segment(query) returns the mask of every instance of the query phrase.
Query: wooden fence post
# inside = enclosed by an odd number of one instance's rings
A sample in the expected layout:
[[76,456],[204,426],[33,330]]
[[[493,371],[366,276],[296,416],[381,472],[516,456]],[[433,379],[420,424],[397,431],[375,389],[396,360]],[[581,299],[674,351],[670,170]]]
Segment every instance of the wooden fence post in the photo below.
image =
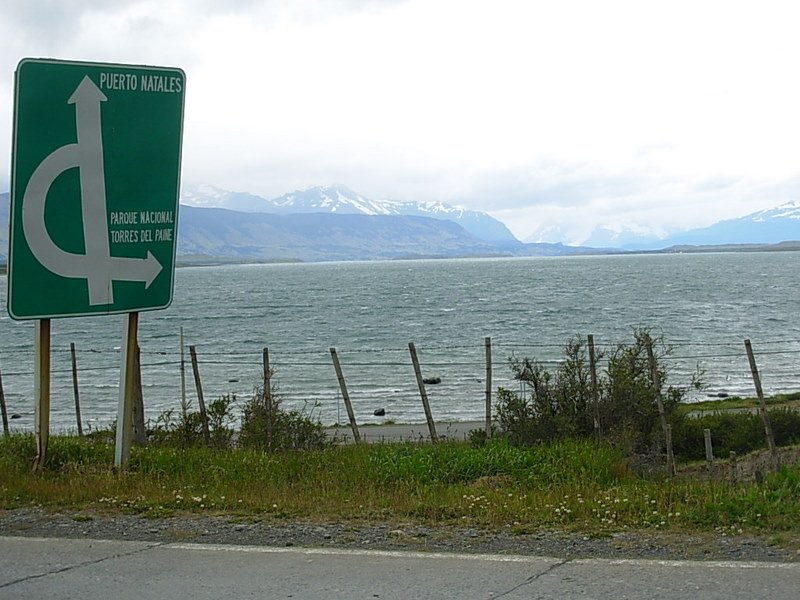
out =
[[713,449],[711,435],[711,430],[705,427],[704,432],[704,439],[705,451],[707,466],[709,477],[713,477],[713,461],[714,463]]
[[184,422],[186,422],[188,417],[188,405],[186,393],[185,361],[184,340],[184,334],[183,327],[180,327],[180,371],[181,393],[181,411]]
[[431,412],[429,403],[415,347],[413,343],[409,343],[408,345],[412,360],[420,394],[422,401],[432,443],[438,443],[438,436],[436,432],[435,426]]
[[134,391],[133,414],[133,443],[139,446],[145,446],[147,442],[145,423],[143,396],[141,373],[141,351],[137,342],[135,354],[134,371]]
[[769,448],[773,461],[773,465],[776,470],[779,468],[780,462],[772,428],[764,397],[759,374],[750,340],[746,339],[744,342],[749,362],[754,383],[759,401],[759,407],[764,426]]
[[672,445],[671,432],[671,426],[667,424],[661,389],[661,384],[657,369],[655,358],[652,346],[652,340],[648,335],[646,341],[646,350],[648,358],[652,386],[655,393],[662,428],[665,438],[667,461],[667,472],[670,477],[674,476],[676,472],[675,462]]
[[272,406],[271,383],[272,369],[271,371],[269,356],[269,351],[267,347],[262,349],[262,368],[263,370],[262,375],[265,400],[271,410]]
[[262,362],[263,374],[262,372],[264,401],[267,420],[266,424],[267,434],[267,447],[268,451],[272,451],[274,443],[273,439],[274,411],[271,392],[271,377],[272,373],[270,365],[268,348],[262,348]]
[[591,391],[594,415],[593,417],[595,435],[599,444],[601,440],[600,416],[599,403],[599,397],[597,379],[596,358],[593,334],[589,334],[587,337],[589,356]]
[[342,370],[339,361],[337,353],[335,348],[331,347],[330,352],[345,405],[355,442],[358,445],[361,441],[360,435],[351,402]]
[[70,347],[72,374],[73,389],[77,427],[78,434],[81,438],[83,435],[82,423],[80,405],[77,369],[76,348],[74,342],[70,342]]
[[190,352],[190,356],[196,388],[203,432],[205,442],[207,446],[210,445],[210,435],[208,419],[203,393],[200,377],[198,363],[196,353],[196,349],[194,345],[190,345],[189,348]]
[[2,381],[2,376],[0,372],[0,411],[2,414],[2,418],[4,435],[10,435],[10,430],[7,410],[4,393]]
[[489,439],[492,437],[492,354],[491,337],[485,337],[486,380],[485,391],[485,430],[486,438]]
[[674,477],[676,474],[676,466],[673,452],[672,451],[673,446],[672,435],[672,424],[668,423],[665,429],[665,441],[668,451],[667,450],[668,472],[670,477]]

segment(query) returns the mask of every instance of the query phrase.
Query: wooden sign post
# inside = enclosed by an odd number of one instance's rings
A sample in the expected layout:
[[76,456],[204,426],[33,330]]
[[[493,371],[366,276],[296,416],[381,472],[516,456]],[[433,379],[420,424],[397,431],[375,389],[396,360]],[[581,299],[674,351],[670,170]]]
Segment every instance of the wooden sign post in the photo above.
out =
[[35,426],[36,454],[33,465],[33,470],[37,472],[41,471],[45,461],[49,439],[50,405],[50,327],[51,323],[50,319],[40,319],[35,322],[35,337],[34,346],[35,350],[34,381],[35,416]]
[[138,311],[127,314],[125,321],[125,338],[122,349],[119,396],[115,454],[115,467],[124,468],[128,466],[133,436],[134,404],[136,389],[136,352],[138,344]]

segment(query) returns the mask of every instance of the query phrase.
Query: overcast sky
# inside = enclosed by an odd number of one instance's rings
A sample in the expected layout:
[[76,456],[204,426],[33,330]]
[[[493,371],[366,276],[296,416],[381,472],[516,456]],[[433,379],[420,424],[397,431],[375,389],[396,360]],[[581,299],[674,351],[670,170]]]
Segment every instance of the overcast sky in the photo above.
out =
[[[13,73],[21,57],[40,57],[181,67],[187,73],[183,185],[201,183],[271,197],[318,184],[341,183],[369,198],[444,202],[487,212],[504,221],[521,240],[544,227],[560,228],[559,240],[579,244],[596,227],[635,226],[660,232],[702,226],[800,198],[800,7],[793,1],[506,0],[86,0],[4,0],[0,12],[0,163],[10,165]],[[0,170],[0,192],[9,189],[9,167]]]

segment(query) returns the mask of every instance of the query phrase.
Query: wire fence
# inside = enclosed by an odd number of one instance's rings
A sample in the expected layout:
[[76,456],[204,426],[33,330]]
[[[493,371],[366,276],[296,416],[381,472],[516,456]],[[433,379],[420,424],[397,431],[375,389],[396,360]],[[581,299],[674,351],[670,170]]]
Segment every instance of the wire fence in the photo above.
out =
[[[425,422],[408,347],[384,348],[337,348],[358,421],[365,423],[393,422]],[[458,345],[431,344],[416,345],[423,373],[442,382],[428,389],[435,419],[445,421],[483,420],[485,408],[485,380],[487,369],[484,340],[479,343]],[[270,348],[270,359],[280,398],[285,406],[309,410],[325,424],[342,423],[345,418],[340,390],[328,348],[313,349],[277,350]],[[743,341],[712,342],[680,340],[669,343],[662,358],[668,372],[668,384],[687,385],[692,375],[701,369],[707,388],[688,400],[701,400],[704,396],[755,395]],[[182,400],[197,401],[187,353],[178,348],[164,349],[151,340],[141,347],[141,367],[146,417],[152,420],[165,411],[179,408]],[[263,380],[262,349],[254,346],[225,350],[209,342],[196,346],[199,371],[206,397],[212,398],[231,393],[242,403]],[[121,353],[119,348],[75,348],[78,386],[84,419],[92,427],[102,427],[115,419]],[[5,399],[14,430],[32,429],[33,403],[34,352],[32,348],[11,352],[0,350],[0,373]],[[766,394],[794,392],[800,388],[800,340],[794,339],[752,340],[759,361]],[[541,365],[552,369],[563,360],[564,343],[491,340],[491,367],[493,388],[519,386],[508,366],[510,357],[534,357]],[[51,360],[53,425],[56,430],[69,430],[74,425],[73,376],[70,347],[53,347]],[[604,359],[631,340],[613,342],[595,341],[599,370],[604,369]]]
[[[701,360],[710,358],[745,357],[742,342],[677,342],[669,344],[670,353],[663,356],[663,360],[672,361]],[[494,342],[492,347],[503,357],[492,361],[493,366],[505,366],[508,362],[508,356],[515,355],[536,357],[536,351],[544,349],[557,353],[563,350],[565,344],[499,343]],[[261,365],[260,355],[250,351],[209,350],[202,349],[202,364]],[[283,365],[318,365],[330,363],[326,350],[285,351],[281,353]],[[758,340],[754,344],[761,348],[758,355],[800,355],[800,340]],[[152,350],[142,346],[141,355],[150,359],[144,366],[174,365],[181,359],[181,351],[174,351]],[[348,355],[369,355],[408,354],[408,347],[399,348],[373,349],[356,348],[344,349]],[[482,350],[482,345],[416,346],[418,350],[428,353]],[[76,348],[77,354],[119,357],[121,352],[119,348]],[[350,365],[376,365],[395,366],[409,364],[406,356],[389,362],[349,360]],[[627,342],[615,344],[596,344],[597,354],[606,356]],[[474,365],[478,363],[473,360],[430,362],[429,365]],[[80,371],[115,370],[118,365],[109,364],[97,366],[81,366]],[[2,376],[33,376],[33,367],[24,370],[4,371]],[[26,350],[14,350],[14,358],[18,360],[22,356],[32,357],[27,362],[32,364],[34,352],[33,348]],[[689,348],[707,348],[728,349],[726,351],[682,353]],[[54,355],[71,353],[69,347],[51,349]],[[542,364],[557,364],[562,361],[557,358],[539,359]],[[10,353],[0,350],[0,360],[7,363]],[[70,369],[53,369],[53,374],[71,372]],[[166,357],[162,360],[154,360],[149,357]],[[486,362],[480,361],[481,367]]]

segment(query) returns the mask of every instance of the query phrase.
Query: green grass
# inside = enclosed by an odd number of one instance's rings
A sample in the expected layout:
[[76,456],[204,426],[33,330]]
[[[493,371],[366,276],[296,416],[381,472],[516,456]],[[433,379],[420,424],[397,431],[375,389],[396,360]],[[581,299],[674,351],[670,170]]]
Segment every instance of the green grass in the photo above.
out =
[[[675,454],[682,462],[705,459],[704,428],[711,431],[713,451],[716,457],[728,457],[731,451],[741,455],[768,447],[762,416],[756,412],[714,411],[690,417],[682,415],[673,420],[673,441]],[[800,444],[800,411],[784,406],[775,408],[769,408],[768,412],[776,444],[780,447]]]
[[[678,408],[679,412],[686,413],[696,413],[725,411],[758,408],[760,400],[756,397],[743,398],[735,396],[722,399],[718,399],[689,403],[681,403]],[[786,394],[779,394],[765,398],[765,404],[769,407],[785,407],[800,408],[800,392]]]
[[761,485],[744,483],[736,485],[701,480],[646,480],[633,474],[616,451],[586,442],[568,441],[528,448],[515,448],[497,440],[477,449],[466,443],[353,445],[271,455],[240,450],[156,447],[133,449],[129,471],[113,469],[113,446],[72,437],[52,437],[45,472],[35,476],[29,468],[34,454],[33,436],[16,435],[0,439],[0,510],[29,506],[75,510],[83,520],[98,512],[136,513],[155,518],[185,513],[224,514],[233,519],[390,520],[503,528],[520,533],[546,527],[571,530],[598,536],[625,529],[747,531],[787,535],[800,527],[800,465],[787,466],[765,478]]

